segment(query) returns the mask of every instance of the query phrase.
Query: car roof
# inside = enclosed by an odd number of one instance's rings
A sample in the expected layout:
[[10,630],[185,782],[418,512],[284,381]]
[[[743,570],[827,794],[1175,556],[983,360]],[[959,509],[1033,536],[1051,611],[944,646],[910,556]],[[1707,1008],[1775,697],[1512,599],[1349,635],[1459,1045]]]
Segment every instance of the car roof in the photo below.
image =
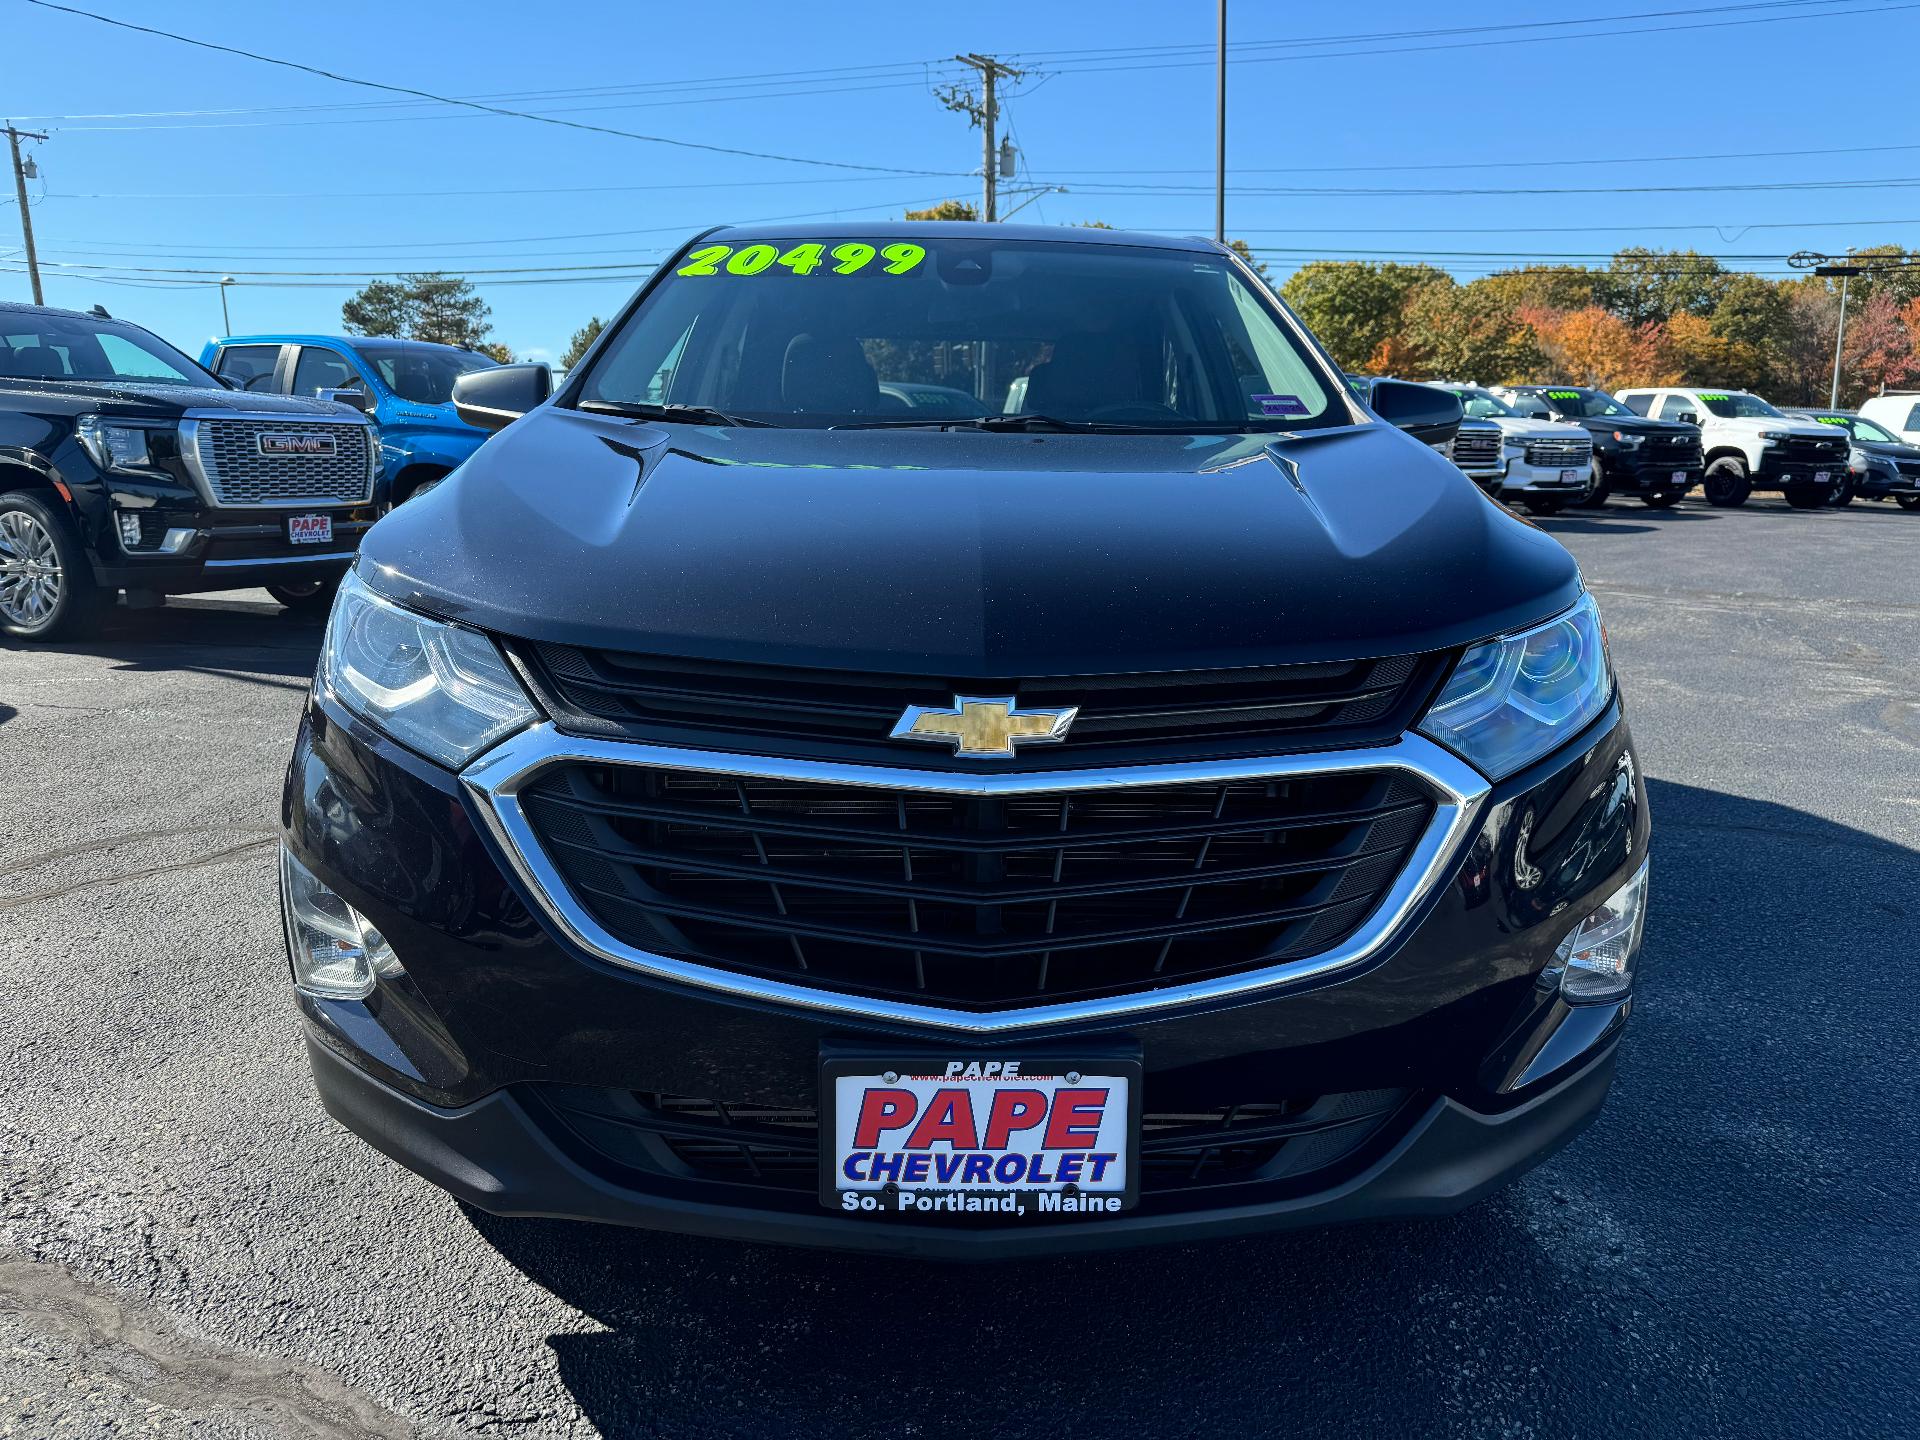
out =
[[217,337],[212,343],[224,346],[246,344],[320,344],[367,350],[401,349],[442,350],[460,354],[475,354],[480,352],[438,343],[392,337],[357,336],[334,334],[288,332],[284,333],[262,333]]
[[815,222],[803,222],[721,226],[702,233],[696,238],[730,242],[804,238],[826,240],[917,240],[947,238],[1139,247],[1191,252],[1226,253],[1226,248],[1200,236],[1176,237],[1094,227],[1025,225],[990,222],[950,221]]
[[101,317],[86,312],[64,308],[33,304],[28,302],[0,301],[0,313],[17,314],[35,314],[87,320],[97,320]]

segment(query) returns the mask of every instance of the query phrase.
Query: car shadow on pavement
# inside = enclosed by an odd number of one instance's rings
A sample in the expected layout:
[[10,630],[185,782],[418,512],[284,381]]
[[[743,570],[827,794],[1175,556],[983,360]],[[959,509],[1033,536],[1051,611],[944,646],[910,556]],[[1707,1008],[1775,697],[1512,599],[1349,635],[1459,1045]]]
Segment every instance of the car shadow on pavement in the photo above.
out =
[[301,690],[313,674],[324,629],[324,619],[294,617],[276,604],[208,597],[172,598],[162,606],[134,609],[118,606],[107,613],[98,633],[79,640],[25,643],[0,639],[0,648],[26,653],[39,652],[92,656],[114,661],[116,669],[145,673],[179,671],[221,676],[244,683]]
[[1041,1262],[963,1268],[467,1213],[480,1234],[525,1275],[606,1328],[550,1338],[563,1382],[602,1435],[936,1435],[1289,1433],[1331,1435],[1920,1433],[1920,1400],[1906,1381],[1920,1326],[1911,1259],[1920,1237],[1920,1131],[1909,1088],[1917,988],[1900,980],[1920,906],[1920,851],[1785,806],[1653,780],[1654,892],[1640,998],[1609,1107],[1573,1145],[1510,1187],[1458,1216]]

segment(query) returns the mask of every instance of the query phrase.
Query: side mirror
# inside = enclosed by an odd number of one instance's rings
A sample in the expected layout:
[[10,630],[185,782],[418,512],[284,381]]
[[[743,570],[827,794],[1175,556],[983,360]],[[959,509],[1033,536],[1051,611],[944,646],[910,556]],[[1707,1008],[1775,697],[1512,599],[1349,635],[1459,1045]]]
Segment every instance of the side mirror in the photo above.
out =
[[552,392],[551,371],[542,364],[515,364],[467,372],[456,377],[452,391],[452,398],[459,420],[485,430],[500,430],[547,400]]
[[346,388],[330,389],[323,388],[316,392],[317,398],[324,401],[329,401],[343,405],[365,414],[370,413],[372,408],[370,400],[363,390],[356,388]]
[[1676,418],[1683,423],[1698,425],[1700,422],[1698,413],[1690,410],[1679,412]]
[[1464,417],[1460,401],[1452,393],[1429,386],[1400,381],[1380,380],[1373,385],[1370,400],[1371,409],[1382,419],[1429,445],[1443,445],[1453,439]]

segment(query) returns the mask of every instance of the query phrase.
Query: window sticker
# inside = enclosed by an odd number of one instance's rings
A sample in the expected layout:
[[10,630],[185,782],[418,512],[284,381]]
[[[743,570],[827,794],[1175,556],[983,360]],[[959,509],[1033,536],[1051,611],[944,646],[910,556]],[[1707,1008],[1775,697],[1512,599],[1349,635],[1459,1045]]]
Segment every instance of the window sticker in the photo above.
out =
[[1258,405],[1262,416],[1303,416],[1312,413],[1297,395],[1256,395],[1250,398]]
[[1700,392],[1699,397],[1702,401],[1725,401],[1729,399],[1728,394],[1723,392]]
[[920,266],[927,256],[924,247],[906,241],[877,246],[867,242],[851,241],[828,246],[820,242],[800,242],[783,250],[774,244],[756,243],[737,248],[721,244],[702,246],[690,252],[685,262],[673,272],[679,276],[751,276],[763,274],[824,275],[854,275],[873,267],[872,273],[895,276],[909,274]]
[[1549,398],[1567,400],[1577,400],[1581,398],[1579,391],[1567,390],[1550,390],[1545,392]]
[[1839,416],[1823,415],[1813,417],[1820,423],[1845,428],[1847,423],[1846,419]]

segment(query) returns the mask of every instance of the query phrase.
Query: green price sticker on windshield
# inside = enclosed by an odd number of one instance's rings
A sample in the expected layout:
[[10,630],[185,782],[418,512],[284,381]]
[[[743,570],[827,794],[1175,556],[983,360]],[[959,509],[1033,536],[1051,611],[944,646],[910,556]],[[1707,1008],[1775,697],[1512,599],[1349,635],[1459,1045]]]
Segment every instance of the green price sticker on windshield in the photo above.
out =
[[1700,398],[1704,401],[1725,401],[1729,398],[1727,394],[1722,392],[1700,392]]
[[784,250],[773,244],[757,243],[744,246],[710,245],[696,248],[674,273],[680,276],[750,276],[768,273],[854,275],[873,268],[871,273],[896,276],[910,273],[921,265],[927,253],[923,246],[903,241],[880,246],[854,240],[829,247],[819,242],[798,243]]
[[1836,426],[1845,427],[1847,423],[1843,417],[1823,415],[1814,417],[1819,423]]
[[1581,398],[1579,392],[1571,390],[1550,390],[1546,392],[1548,398],[1570,400],[1577,400]]

